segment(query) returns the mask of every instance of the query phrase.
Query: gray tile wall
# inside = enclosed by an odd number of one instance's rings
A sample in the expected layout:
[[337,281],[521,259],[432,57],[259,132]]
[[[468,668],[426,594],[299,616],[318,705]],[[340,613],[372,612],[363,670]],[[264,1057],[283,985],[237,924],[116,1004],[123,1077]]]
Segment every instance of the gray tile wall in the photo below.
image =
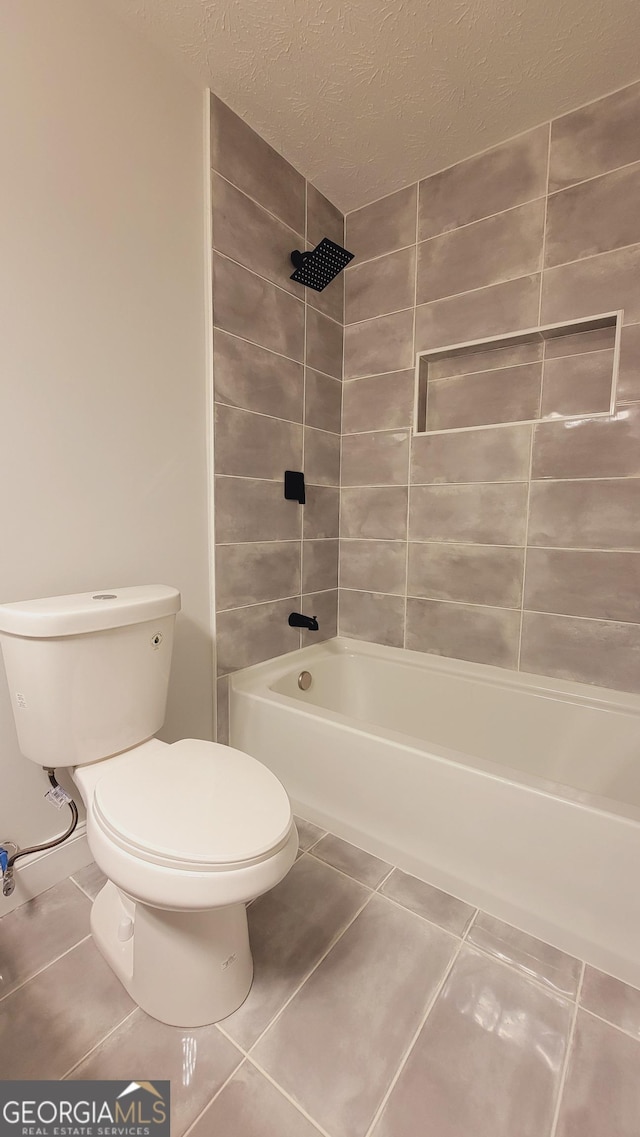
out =
[[[640,692],[640,84],[634,85],[347,215],[346,245],[357,257],[346,271],[340,565],[340,632],[358,638]],[[625,310],[618,409],[614,418],[484,428],[473,432],[411,438],[414,352],[619,308]],[[600,383],[595,354],[567,355],[546,361],[542,396],[545,409],[575,414],[588,389]]]
[[[314,640],[335,636],[337,623],[338,540],[344,277],[337,278],[321,295],[291,282],[290,250],[313,246],[325,235],[343,244],[344,219],[337,209],[214,95],[211,102],[212,156],[215,438],[215,531],[218,680],[218,738],[227,739],[228,673],[304,645],[306,636],[288,627],[287,616],[294,609],[318,616],[320,629]],[[283,498],[283,474],[286,469],[305,469],[308,491],[305,509]]]

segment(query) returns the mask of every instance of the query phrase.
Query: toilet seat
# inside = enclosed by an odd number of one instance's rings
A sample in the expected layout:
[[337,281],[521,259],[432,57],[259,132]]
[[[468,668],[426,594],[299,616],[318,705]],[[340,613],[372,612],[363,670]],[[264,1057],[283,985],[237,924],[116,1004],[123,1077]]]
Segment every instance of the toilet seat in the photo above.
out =
[[187,739],[159,748],[138,748],[119,756],[117,761],[104,763],[103,771],[95,785],[91,807],[92,820],[106,838],[131,856],[159,866],[198,873],[224,871],[256,865],[275,855],[291,839],[292,817],[289,799],[279,780],[265,766],[239,750],[202,740]]

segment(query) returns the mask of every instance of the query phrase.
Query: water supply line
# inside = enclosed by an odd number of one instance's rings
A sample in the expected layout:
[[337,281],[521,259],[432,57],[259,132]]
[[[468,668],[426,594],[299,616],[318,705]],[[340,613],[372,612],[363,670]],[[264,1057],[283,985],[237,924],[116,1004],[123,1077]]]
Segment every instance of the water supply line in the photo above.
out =
[[[0,844],[0,869],[2,873],[2,894],[6,897],[10,896],[15,889],[14,868],[15,863],[18,859],[34,853],[48,850],[61,844],[71,836],[78,824],[78,809],[75,802],[59,784],[55,775],[55,769],[45,768],[52,789],[46,794],[59,808],[63,803],[69,806],[71,813],[71,823],[64,833],[46,843],[31,846],[18,850],[14,843],[7,841],[5,845]],[[7,845],[17,849],[15,853],[8,855]]]

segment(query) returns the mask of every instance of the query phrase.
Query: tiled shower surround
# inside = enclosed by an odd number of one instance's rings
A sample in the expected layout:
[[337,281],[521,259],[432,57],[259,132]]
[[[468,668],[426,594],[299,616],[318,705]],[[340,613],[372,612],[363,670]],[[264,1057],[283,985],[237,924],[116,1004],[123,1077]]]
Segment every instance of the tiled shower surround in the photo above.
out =
[[172,1137],[637,1137],[640,1112],[640,992],[299,819],[301,855],[283,882],[249,906],[248,917],[255,968],[253,985],[244,1005],[218,1025],[185,1030],[160,1024],[135,1007],[89,937],[89,903],[105,879],[94,864],[0,920],[0,1002],[4,1078],[97,1079],[142,1077],[171,1080]]
[[[318,616],[321,639],[336,635],[337,607],[340,434],[344,277],[320,294],[290,282],[290,251],[315,245],[324,235],[343,243],[343,217],[320,193],[215,96],[211,98],[215,436],[216,619],[219,686],[218,738],[226,738],[227,673],[304,645],[309,635],[290,628],[286,620],[293,609]],[[283,497],[283,471],[305,469],[308,501],[303,508]]]
[[[515,669],[640,691],[640,84],[636,84],[347,215],[346,242],[357,258],[346,271],[339,628],[344,635]],[[545,324],[581,318],[620,308],[625,309],[618,408],[615,417],[497,427],[411,438],[415,352]],[[538,407],[570,413],[589,408],[611,355],[600,334],[577,346],[557,340],[543,367],[510,358],[508,408],[504,372],[480,372],[480,364],[440,369],[435,426],[455,425],[456,407],[464,407],[465,423],[536,417]],[[494,418],[486,417],[488,399],[494,399]]]
[[[357,259],[321,295],[289,282],[291,248],[311,246],[324,235],[343,241],[343,216],[217,98],[212,100],[217,621],[220,738],[226,738],[226,676],[232,671],[336,633],[336,597],[341,635],[629,690],[640,688],[640,86],[636,84],[348,214],[344,241]],[[549,323],[572,320],[624,308],[618,407],[615,417],[499,427],[411,438],[415,352]],[[601,409],[603,373],[610,360],[609,345],[595,332],[574,349],[569,339],[546,349],[544,370],[504,358],[504,373],[479,374],[469,360],[465,377],[440,365],[438,394],[441,406],[461,405],[481,423],[491,403],[497,422],[538,398],[543,413]],[[304,467],[309,491],[304,509],[283,500],[282,471]],[[321,633],[300,635],[286,625],[289,611],[298,608],[319,618]],[[507,364],[515,389],[504,393]]]

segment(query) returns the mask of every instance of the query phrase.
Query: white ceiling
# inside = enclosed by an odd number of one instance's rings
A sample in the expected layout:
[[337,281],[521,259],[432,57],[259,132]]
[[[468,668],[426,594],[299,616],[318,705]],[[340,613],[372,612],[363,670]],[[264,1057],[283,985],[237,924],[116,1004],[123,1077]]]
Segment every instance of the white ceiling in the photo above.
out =
[[193,77],[212,89],[344,211],[348,211],[492,145],[508,137],[640,78],[640,0],[107,0],[112,6],[184,61]]

